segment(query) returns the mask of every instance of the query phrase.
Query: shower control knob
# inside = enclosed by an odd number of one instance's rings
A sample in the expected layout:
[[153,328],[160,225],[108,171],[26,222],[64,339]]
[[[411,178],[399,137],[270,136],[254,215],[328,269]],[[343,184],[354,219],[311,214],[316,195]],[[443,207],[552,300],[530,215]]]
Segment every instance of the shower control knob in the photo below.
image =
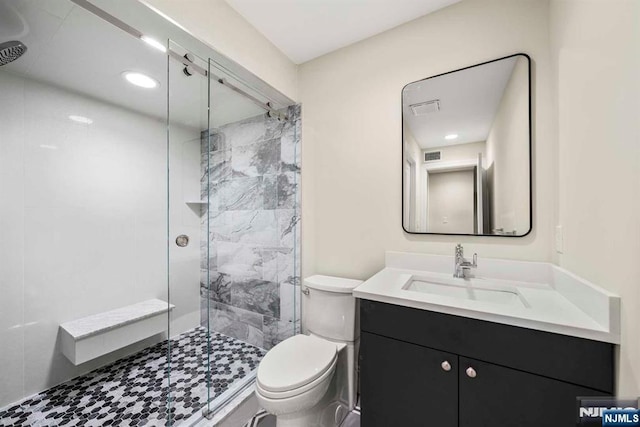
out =
[[175,241],[177,246],[182,247],[186,247],[189,243],[189,237],[186,235],[182,234],[182,235],[177,236]]
[[469,366],[466,370],[466,373],[469,378],[476,378],[477,374],[477,373],[474,368],[470,367]]
[[442,369],[447,372],[451,370],[451,366],[449,362],[445,360],[441,364]]

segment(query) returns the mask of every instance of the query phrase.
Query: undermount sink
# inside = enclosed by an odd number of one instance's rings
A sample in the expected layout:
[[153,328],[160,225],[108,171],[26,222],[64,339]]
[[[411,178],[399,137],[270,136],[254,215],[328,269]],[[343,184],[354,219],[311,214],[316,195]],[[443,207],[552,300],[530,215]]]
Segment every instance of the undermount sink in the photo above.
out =
[[405,290],[468,300],[502,304],[517,305],[523,307],[529,307],[524,299],[514,287],[496,285],[475,279],[467,280],[454,278],[448,279],[413,275],[402,288]]

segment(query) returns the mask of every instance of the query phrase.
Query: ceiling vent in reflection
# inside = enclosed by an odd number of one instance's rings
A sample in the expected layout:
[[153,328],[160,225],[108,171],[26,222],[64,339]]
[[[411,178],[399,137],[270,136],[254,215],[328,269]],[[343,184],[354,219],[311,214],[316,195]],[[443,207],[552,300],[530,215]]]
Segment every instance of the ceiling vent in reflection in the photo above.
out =
[[24,54],[27,49],[26,45],[18,41],[11,41],[0,44],[0,66],[5,65],[14,61]]
[[424,152],[424,161],[427,162],[441,160],[441,151],[434,151],[430,152]]
[[430,100],[422,103],[412,104],[409,106],[414,116],[419,116],[434,113],[440,111],[440,100]]

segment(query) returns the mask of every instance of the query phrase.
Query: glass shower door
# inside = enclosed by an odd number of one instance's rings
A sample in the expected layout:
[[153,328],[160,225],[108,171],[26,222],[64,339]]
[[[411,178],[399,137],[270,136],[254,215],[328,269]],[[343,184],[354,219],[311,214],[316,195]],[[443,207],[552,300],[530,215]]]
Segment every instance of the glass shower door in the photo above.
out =
[[203,144],[203,163],[206,167],[202,192],[208,196],[206,230],[203,230],[202,258],[208,260],[203,291],[203,321],[208,325],[212,345],[210,407],[212,412],[253,380],[260,360],[271,347],[299,330],[299,206],[300,202],[298,188],[300,168],[299,147],[300,109],[296,106],[275,110],[261,93],[249,87],[211,59],[209,65],[209,123],[207,144]]
[[268,349],[299,330],[299,137],[300,115],[297,107],[274,110],[258,92],[253,92],[215,62],[197,57],[176,43],[170,42],[168,72],[168,156],[169,172],[168,213],[169,300],[173,307],[169,328],[171,337],[168,354],[170,394],[169,411],[172,425],[196,421],[197,417],[213,418],[221,407],[241,393],[248,393],[259,363]]
[[175,42],[168,41],[168,120],[167,124],[168,202],[168,296],[172,308],[169,325],[169,342],[167,355],[169,392],[168,404],[168,420],[170,425],[178,425],[188,420],[187,425],[201,417],[201,411],[209,400],[209,361],[210,349],[207,325],[201,325],[201,274],[207,271],[207,259],[201,257],[201,233],[208,228],[206,212],[208,201],[206,195],[202,193],[203,171],[201,152],[203,144],[207,144],[206,131],[208,127],[208,80],[206,76],[207,61],[197,57]]

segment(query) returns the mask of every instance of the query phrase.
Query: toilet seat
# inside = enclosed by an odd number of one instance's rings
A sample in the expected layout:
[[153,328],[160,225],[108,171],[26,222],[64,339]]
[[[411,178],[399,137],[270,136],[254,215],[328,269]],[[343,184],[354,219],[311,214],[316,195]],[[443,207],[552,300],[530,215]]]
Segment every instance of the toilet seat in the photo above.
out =
[[297,335],[283,341],[270,350],[260,363],[257,374],[257,385],[259,392],[266,397],[276,398],[283,398],[298,395],[329,379],[333,374],[337,360],[337,348],[336,344],[317,337],[304,335]]
[[256,392],[264,398],[274,401],[282,401],[295,399],[310,400],[314,401],[324,395],[333,377],[337,363],[337,358],[323,375],[311,382],[300,387],[285,391],[277,392],[268,391],[261,387],[260,383],[256,381]]

